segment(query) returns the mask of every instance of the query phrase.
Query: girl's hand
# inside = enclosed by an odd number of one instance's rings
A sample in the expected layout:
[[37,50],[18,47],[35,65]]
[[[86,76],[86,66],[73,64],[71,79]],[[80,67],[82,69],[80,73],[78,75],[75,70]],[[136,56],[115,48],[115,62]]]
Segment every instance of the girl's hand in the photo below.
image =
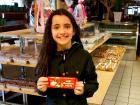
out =
[[78,81],[77,83],[76,81],[75,90],[74,88],[74,93],[77,95],[82,95],[84,92],[84,86],[83,81]]
[[43,92],[45,92],[47,90],[48,78],[46,77],[40,77],[37,82],[37,89]]

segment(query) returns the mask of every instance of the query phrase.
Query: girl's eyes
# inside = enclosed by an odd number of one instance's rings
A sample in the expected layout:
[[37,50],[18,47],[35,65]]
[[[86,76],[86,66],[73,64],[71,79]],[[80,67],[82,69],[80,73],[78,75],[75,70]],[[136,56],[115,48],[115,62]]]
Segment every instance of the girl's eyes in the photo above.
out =
[[54,26],[53,29],[59,29],[59,26]]
[[66,25],[65,28],[67,28],[67,29],[72,27],[70,25]]
[[[71,25],[64,25],[64,28],[68,29],[71,28]],[[53,29],[57,29],[61,28],[61,27],[57,25],[58,26],[53,26]]]

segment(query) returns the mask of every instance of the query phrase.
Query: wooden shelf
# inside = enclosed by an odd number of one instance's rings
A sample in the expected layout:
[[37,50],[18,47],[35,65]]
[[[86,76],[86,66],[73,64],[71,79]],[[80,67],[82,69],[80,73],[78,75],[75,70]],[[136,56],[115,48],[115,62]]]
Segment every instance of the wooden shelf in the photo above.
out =
[[14,37],[12,36],[18,37],[31,38],[33,38],[42,39],[43,35],[44,34],[37,33],[32,30],[34,29],[22,29],[20,30],[10,31],[6,32],[2,32],[0,33],[0,37]]
[[35,64],[22,64],[11,62],[6,62],[8,63],[2,62],[0,60],[0,64],[11,65],[18,66],[31,67],[35,67],[37,65]]
[[10,91],[24,94],[28,94],[37,96],[41,96],[36,92],[36,89],[32,87],[20,87],[8,84],[7,83],[7,87],[5,86],[4,88],[3,84],[0,84],[0,90],[6,91]]

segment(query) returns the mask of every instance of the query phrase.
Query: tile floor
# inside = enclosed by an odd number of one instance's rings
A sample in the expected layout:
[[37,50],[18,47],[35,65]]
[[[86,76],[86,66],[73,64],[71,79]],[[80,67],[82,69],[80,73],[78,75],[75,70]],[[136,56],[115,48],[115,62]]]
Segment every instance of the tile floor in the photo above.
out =
[[113,79],[107,92],[103,102],[102,105],[140,105],[140,68],[139,70],[140,66],[140,60],[136,60],[138,61],[123,61],[121,62],[119,67]]

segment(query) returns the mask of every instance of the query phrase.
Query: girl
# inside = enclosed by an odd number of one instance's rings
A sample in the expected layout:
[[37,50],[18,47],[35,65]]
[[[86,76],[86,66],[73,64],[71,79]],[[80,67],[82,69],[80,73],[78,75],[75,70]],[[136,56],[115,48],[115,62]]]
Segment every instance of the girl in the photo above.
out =
[[[39,77],[37,83],[37,89],[39,93],[43,95],[47,95],[47,105],[87,105],[87,101],[86,99],[87,97],[91,97],[98,88],[97,75],[95,71],[95,67],[93,63],[91,55],[85,50],[84,51],[83,46],[80,39],[80,30],[73,16],[67,10],[63,9],[58,9],[51,14],[47,21],[41,49],[38,63],[36,67],[36,73],[37,73]],[[76,84],[74,89],[51,88],[47,88],[48,80],[47,76],[60,77],[75,77],[79,80],[76,83]]]

